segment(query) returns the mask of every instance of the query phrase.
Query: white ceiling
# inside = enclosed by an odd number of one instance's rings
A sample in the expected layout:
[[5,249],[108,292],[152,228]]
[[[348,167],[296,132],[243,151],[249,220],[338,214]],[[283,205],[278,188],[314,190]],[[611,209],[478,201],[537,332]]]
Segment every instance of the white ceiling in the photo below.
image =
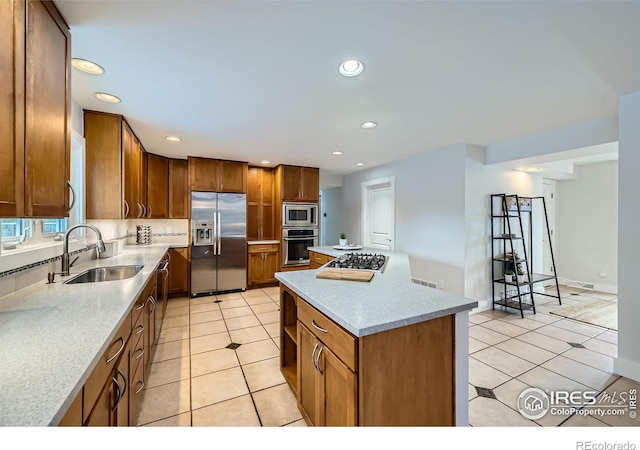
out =
[[[281,163],[316,166],[342,175],[359,170],[353,163],[363,161],[367,168],[450,144],[466,142],[483,145],[549,128],[617,114],[618,95],[640,90],[640,2],[525,2],[277,1],[60,1],[55,1],[71,28],[73,56],[92,60],[106,68],[106,74],[94,77],[74,70],[72,76],[73,98],[84,108],[124,114],[148,151],[172,157],[191,155],[259,162],[268,158],[272,166]],[[337,73],[338,64],[349,57],[363,60],[366,70],[356,78],[344,78]],[[92,97],[97,90],[122,97],[121,105],[106,104]],[[363,130],[358,124],[369,119],[379,123],[377,129]],[[182,142],[174,145],[163,138],[171,133],[181,136]],[[330,156],[335,149],[345,152],[341,157]]]

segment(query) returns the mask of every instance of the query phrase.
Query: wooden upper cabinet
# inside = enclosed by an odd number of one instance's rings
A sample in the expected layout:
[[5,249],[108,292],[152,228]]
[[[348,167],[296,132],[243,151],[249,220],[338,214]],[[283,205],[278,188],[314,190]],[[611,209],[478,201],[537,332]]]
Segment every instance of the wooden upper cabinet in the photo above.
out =
[[174,159],[169,159],[169,195],[168,199],[169,205],[169,218],[189,218],[189,194],[188,171],[188,164],[186,160]]
[[6,217],[64,217],[68,215],[69,203],[70,149],[71,117],[70,67],[71,51],[71,37],[66,23],[52,2],[8,0],[0,3],[0,104],[0,142],[2,150],[0,165],[0,215]]
[[84,128],[86,148],[86,219],[122,219],[127,217],[128,207],[124,205],[123,190],[123,167],[126,148],[131,152],[132,138],[131,133],[123,131],[121,117],[116,115],[90,111],[84,111]]
[[18,81],[24,78],[24,1],[0,1],[0,69],[0,126],[0,146],[2,153],[0,160],[0,217],[24,217],[24,142],[22,138],[23,124],[20,118],[24,116],[24,105],[23,101],[24,85]]
[[247,239],[251,240],[266,239],[274,239],[275,235],[274,230],[273,194],[274,190],[274,179],[273,170],[269,168],[251,167],[248,169],[247,198]]
[[126,219],[146,217],[147,208],[144,151],[142,145],[122,116],[114,114],[84,110],[84,125],[86,148],[86,195],[87,219]]
[[52,2],[26,1],[27,10],[25,84],[25,215],[36,217],[68,217],[69,201],[70,157],[71,125],[71,89],[70,80],[71,38],[68,27]]
[[192,191],[224,192],[235,193],[246,193],[247,189],[247,174],[248,164],[243,162],[221,160],[196,157],[188,157],[189,179],[189,186]]
[[306,167],[284,165],[279,167],[278,173],[280,177],[280,198],[284,201],[294,201],[319,202],[319,169]]
[[167,158],[152,154],[147,154],[147,176],[148,198],[147,218],[168,218],[168,202],[169,194],[168,190],[169,172],[169,162]]

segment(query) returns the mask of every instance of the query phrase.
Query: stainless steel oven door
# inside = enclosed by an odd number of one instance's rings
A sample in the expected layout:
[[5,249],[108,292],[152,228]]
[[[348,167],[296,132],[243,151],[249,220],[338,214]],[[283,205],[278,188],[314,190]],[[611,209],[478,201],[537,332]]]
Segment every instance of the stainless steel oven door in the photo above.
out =
[[[308,247],[318,246],[318,240],[317,229],[315,230],[283,230],[283,266],[291,266],[308,265],[310,261]],[[309,231],[311,234],[300,235],[300,233],[294,233],[297,231]]]

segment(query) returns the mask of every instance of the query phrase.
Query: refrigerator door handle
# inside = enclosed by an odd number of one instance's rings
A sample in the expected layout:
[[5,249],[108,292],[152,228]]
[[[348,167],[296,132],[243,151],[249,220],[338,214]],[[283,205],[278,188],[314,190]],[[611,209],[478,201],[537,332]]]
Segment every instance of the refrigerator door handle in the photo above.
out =
[[213,213],[214,218],[213,223],[212,230],[211,228],[212,237],[211,241],[213,248],[213,254],[216,255],[218,254],[217,249],[217,237],[216,235],[217,225],[216,221],[217,213]]
[[217,241],[218,249],[218,255],[221,255],[221,219],[220,212],[218,212],[217,215],[217,235],[218,243]]

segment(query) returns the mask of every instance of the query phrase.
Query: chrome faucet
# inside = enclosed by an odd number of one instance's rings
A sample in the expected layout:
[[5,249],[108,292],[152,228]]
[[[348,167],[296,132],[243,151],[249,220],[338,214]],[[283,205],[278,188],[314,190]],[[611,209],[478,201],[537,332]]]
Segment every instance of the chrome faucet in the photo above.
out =
[[98,253],[103,253],[106,249],[102,237],[100,230],[96,227],[92,225],[88,224],[78,224],[73,226],[67,230],[64,236],[63,250],[62,259],[62,270],[61,275],[65,276],[69,275],[70,267],[68,247],[68,242],[71,231],[81,227],[85,227],[91,229],[95,232],[97,236],[97,240],[96,245]]

